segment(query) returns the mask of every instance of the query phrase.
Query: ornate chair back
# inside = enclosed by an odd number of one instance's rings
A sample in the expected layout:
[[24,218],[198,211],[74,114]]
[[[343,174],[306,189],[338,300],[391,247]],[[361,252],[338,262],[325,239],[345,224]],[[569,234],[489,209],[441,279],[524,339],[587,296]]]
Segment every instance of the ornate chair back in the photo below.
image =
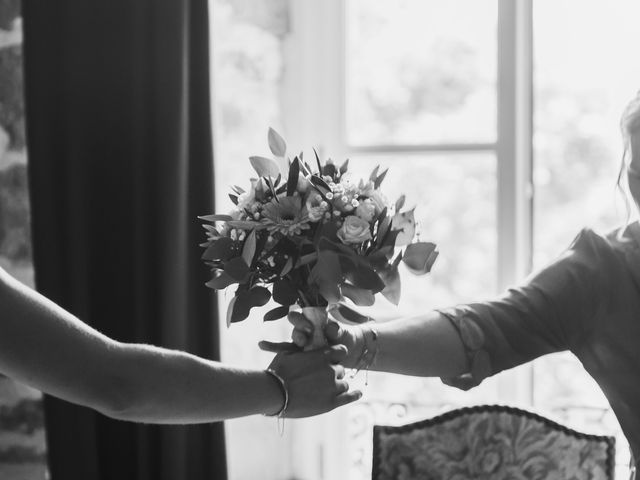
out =
[[433,418],[402,426],[374,426],[373,480],[583,480],[614,480],[615,438],[578,432],[537,414],[517,408],[497,405],[486,405],[453,410]]

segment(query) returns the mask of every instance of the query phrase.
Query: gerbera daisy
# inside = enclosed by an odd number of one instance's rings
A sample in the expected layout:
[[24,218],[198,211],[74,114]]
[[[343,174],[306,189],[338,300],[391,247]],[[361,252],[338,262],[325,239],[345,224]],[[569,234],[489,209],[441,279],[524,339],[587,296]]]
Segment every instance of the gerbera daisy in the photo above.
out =
[[274,200],[264,205],[262,212],[262,223],[266,225],[268,230],[273,233],[279,232],[284,235],[299,235],[302,230],[309,229],[307,212],[303,205],[300,197],[282,197],[277,200]]

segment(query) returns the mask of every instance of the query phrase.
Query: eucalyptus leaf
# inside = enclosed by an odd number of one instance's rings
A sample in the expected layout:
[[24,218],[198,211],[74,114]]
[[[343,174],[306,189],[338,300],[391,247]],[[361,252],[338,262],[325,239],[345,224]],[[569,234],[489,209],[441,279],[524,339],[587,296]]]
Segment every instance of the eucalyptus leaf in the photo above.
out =
[[342,273],[340,263],[337,254],[329,251],[319,252],[317,264],[312,269],[309,276],[309,281],[317,286],[319,292],[328,303],[334,303],[340,300],[341,296],[338,284],[342,283]]
[[274,160],[267,158],[259,156],[253,156],[249,158],[249,159],[252,166],[258,175],[266,178],[270,177],[277,178],[280,173],[279,168],[277,164]]
[[215,276],[205,284],[209,288],[216,290],[222,290],[233,284],[239,282],[225,271],[220,271],[216,272]]
[[404,253],[402,260],[411,272],[417,275],[424,275],[430,271],[438,255],[435,244],[428,242],[419,242],[408,245]]
[[226,323],[228,328],[231,325],[232,321],[233,312],[237,298],[238,297],[234,296],[229,303],[226,314]]
[[373,270],[366,267],[360,266],[347,273],[346,278],[355,286],[359,288],[371,290],[374,293],[378,293],[384,289],[385,285],[379,275]]
[[396,201],[395,206],[395,211],[398,212],[401,210],[405,203],[406,197],[403,193]]
[[391,225],[394,230],[398,230],[402,231],[398,235],[395,242],[395,246],[403,246],[411,243],[415,235],[416,228],[415,219],[415,208],[405,212],[399,212],[395,214],[392,220]]
[[388,301],[397,306],[399,305],[401,294],[401,278],[399,274],[397,266],[381,271],[381,277],[385,284],[385,288],[380,292]]
[[289,312],[289,306],[279,306],[269,311],[265,314],[263,318],[265,322],[268,321],[273,321],[285,317]]
[[371,318],[362,314],[342,303],[337,303],[330,306],[328,310],[329,312],[336,320],[347,323],[353,323],[360,324],[365,323],[371,321]]
[[235,257],[226,262],[224,267],[224,271],[238,282],[243,282],[249,273],[249,267],[245,261],[242,257]]
[[280,134],[270,127],[268,133],[268,139],[269,147],[274,156],[280,157],[284,157],[286,153],[286,143]]
[[254,256],[256,251],[256,231],[252,230],[247,236],[244,243],[242,253],[242,257],[245,262],[249,267],[252,265]]
[[375,302],[375,297],[371,290],[364,289],[358,288],[352,285],[347,283],[343,283],[340,288],[341,292],[343,296],[349,299],[355,304],[359,306],[372,306]]
[[296,303],[299,295],[296,287],[290,280],[286,278],[282,278],[275,281],[273,285],[273,300],[282,305],[290,306]]
[[202,260],[226,260],[232,257],[235,251],[234,246],[234,241],[227,237],[222,237],[212,242],[202,255]]

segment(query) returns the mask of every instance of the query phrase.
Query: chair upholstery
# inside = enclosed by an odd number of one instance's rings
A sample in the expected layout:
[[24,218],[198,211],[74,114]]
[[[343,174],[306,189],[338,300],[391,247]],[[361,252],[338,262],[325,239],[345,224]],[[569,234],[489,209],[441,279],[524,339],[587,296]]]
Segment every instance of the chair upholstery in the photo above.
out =
[[496,405],[488,405],[457,409],[430,419],[402,426],[374,426],[373,480],[614,480],[615,441],[613,437],[587,434],[575,431],[537,414],[516,408]]

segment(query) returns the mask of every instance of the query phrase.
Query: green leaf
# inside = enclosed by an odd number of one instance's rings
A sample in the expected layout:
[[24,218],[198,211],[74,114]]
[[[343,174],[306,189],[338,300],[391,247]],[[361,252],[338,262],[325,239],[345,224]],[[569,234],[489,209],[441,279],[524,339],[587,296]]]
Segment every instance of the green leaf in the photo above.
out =
[[347,273],[346,277],[353,285],[359,288],[370,290],[374,293],[380,292],[384,289],[385,285],[383,281],[375,271],[366,267],[360,266]]
[[233,278],[242,283],[249,272],[249,268],[245,260],[241,257],[235,257],[225,263],[224,267],[224,271]]
[[205,285],[209,288],[217,290],[222,290],[235,283],[238,281],[232,277],[224,271],[218,271],[211,280],[208,281]]
[[295,191],[296,191],[298,183],[300,170],[300,163],[297,157],[296,157],[291,164],[289,170],[289,174],[287,184],[287,196],[292,196]]
[[238,196],[232,194],[228,194],[229,197],[234,205],[237,205],[238,203]]
[[238,299],[234,303],[230,321],[232,323],[238,322],[244,320],[249,316],[251,308],[265,305],[269,300],[271,296],[269,291],[263,287],[255,287],[248,290],[243,290],[236,293],[235,299]]
[[226,323],[228,328],[231,325],[232,321],[233,312],[237,301],[237,297],[235,295],[231,300],[227,308],[226,319]]
[[243,230],[250,230],[254,229],[257,230],[261,230],[267,228],[266,225],[259,222],[244,220],[233,220],[226,223],[231,227]]
[[395,247],[399,246],[408,245],[414,238],[416,229],[415,220],[415,208],[405,212],[399,212],[395,214],[392,220],[391,225],[394,230],[398,230],[402,231],[398,235],[395,242]]
[[382,270],[388,266],[390,257],[392,257],[394,250],[392,246],[384,246],[370,254],[367,258],[372,267],[377,270]]
[[337,253],[328,251],[324,251],[319,253],[317,262],[311,271],[309,277],[310,282],[316,285],[320,293],[328,303],[334,303],[340,300],[341,296],[339,286],[342,281],[342,273],[340,264]]
[[438,255],[435,244],[428,242],[419,242],[408,245],[406,249],[402,260],[411,272],[417,275],[424,275],[430,271]]
[[329,186],[322,178],[317,175],[312,175],[310,178],[311,183],[316,186],[319,187],[323,188],[328,191],[329,191],[330,193],[331,189]]
[[388,301],[397,306],[399,304],[401,295],[401,280],[397,266],[395,266],[380,273],[386,287],[380,292]]
[[274,156],[280,157],[284,157],[286,153],[286,143],[280,134],[270,127],[268,133],[268,139],[269,147]]
[[318,175],[322,176],[323,169],[318,153],[315,148],[313,150],[314,152],[317,165],[318,169]]
[[386,176],[388,171],[388,169],[386,169],[375,179],[374,184],[374,188],[377,189],[379,188],[382,182]]
[[211,214],[213,215],[198,216],[199,219],[210,222],[221,221],[225,221],[225,222],[233,220],[233,219],[230,215],[216,214]]
[[404,205],[406,198],[406,197],[403,193],[397,200],[395,204],[395,211],[398,212],[399,212]]
[[256,251],[256,231],[252,230],[247,236],[244,243],[242,253],[242,257],[245,262],[249,267],[252,265],[254,256]]
[[375,302],[375,296],[370,290],[358,288],[352,285],[344,282],[341,286],[341,292],[344,297],[348,298],[355,304],[359,306],[372,306]]
[[371,320],[371,318],[362,314],[342,303],[338,303],[330,306],[328,310],[331,315],[337,320],[348,323],[355,323],[360,324],[365,323]]
[[202,260],[226,260],[232,257],[235,252],[234,245],[234,241],[227,237],[222,237],[210,243],[210,245],[205,251],[202,256]]
[[339,170],[341,175],[343,175],[348,171],[349,159],[346,159],[342,165],[341,165]]
[[334,164],[332,163],[330,159],[329,159],[323,168],[323,174],[332,177],[333,179],[335,175],[337,170]]
[[285,263],[280,273],[281,278],[282,277],[288,274],[293,268],[294,260],[293,262],[293,257],[290,256]]
[[293,283],[287,278],[281,278],[283,279],[276,280],[273,285],[273,300],[280,304],[288,306],[296,303],[298,299],[299,294],[297,289]]
[[257,156],[253,156],[249,158],[249,159],[253,168],[260,177],[264,177],[266,178],[270,177],[277,178],[280,173],[279,168],[277,164],[274,160],[263,157]]
[[285,317],[289,312],[289,306],[279,306],[267,312],[263,317],[264,321],[273,321]]
[[377,178],[378,172],[380,167],[378,164],[374,169],[370,175],[369,180],[374,183]]

